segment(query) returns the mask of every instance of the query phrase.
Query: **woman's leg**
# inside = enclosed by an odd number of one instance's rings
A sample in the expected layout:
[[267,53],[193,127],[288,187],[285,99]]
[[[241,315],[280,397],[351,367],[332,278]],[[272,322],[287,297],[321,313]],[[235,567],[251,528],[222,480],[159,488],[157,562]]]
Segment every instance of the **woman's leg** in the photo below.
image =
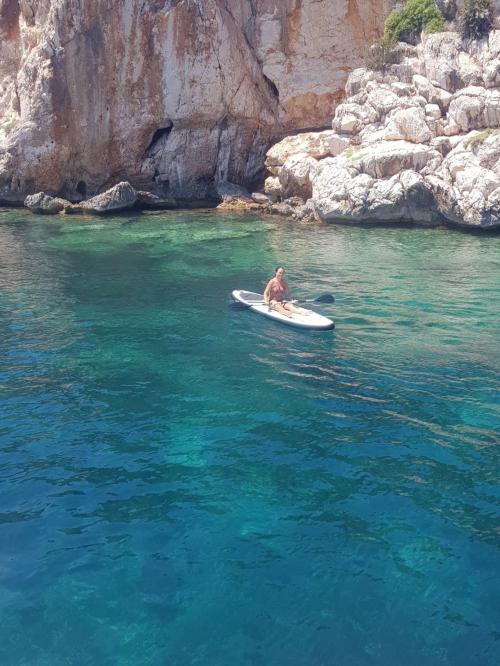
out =
[[291,311],[287,310],[286,305],[286,304],[276,301],[275,302],[274,300],[270,302],[270,307],[276,311],[288,317],[291,317]]
[[300,307],[295,306],[295,304],[288,302],[287,302],[283,304],[286,309],[293,313],[300,314],[305,316],[309,316],[312,312],[308,310]]

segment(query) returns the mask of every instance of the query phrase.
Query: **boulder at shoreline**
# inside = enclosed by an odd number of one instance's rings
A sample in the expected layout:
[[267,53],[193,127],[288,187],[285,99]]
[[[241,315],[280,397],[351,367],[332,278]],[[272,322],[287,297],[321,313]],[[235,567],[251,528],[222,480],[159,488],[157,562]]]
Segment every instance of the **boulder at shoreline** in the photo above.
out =
[[63,212],[67,214],[90,213],[102,215],[136,207],[158,209],[171,209],[177,207],[177,202],[171,198],[161,198],[149,191],[136,191],[129,182],[123,181],[109,189],[89,199],[76,203],[72,203],[64,199],[51,196],[43,192],[27,196],[24,202],[25,206],[35,213],[40,214],[55,214]]
[[67,205],[72,205],[67,200],[60,198],[51,196],[43,192],[39,192],[39,193],[27,196],[24,201],[24,206],[29,209],[34,213],[39,214],[57,214],[63,211]]
[[127,181],[123,181],[102,193],[95,196],[85,201],[81,202],[75,207],[84,211],[99,214],[117,211],[133,207],[137,200],[137,195],[135,189]]

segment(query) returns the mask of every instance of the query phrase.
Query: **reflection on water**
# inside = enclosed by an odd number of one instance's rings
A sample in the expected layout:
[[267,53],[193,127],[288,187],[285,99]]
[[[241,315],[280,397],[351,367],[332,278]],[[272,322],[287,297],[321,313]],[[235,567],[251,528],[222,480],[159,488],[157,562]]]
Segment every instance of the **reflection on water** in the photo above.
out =
[[[106,218],[42,218],[10,211],[0,213],[0,419],[1,467],[0,652],[2,664],[304,664],[469,664],[496,665],[500,659],[498,635],[499,476],[499,239],[432,230],[364,229],[313,225],[297,228],[287,221],[188,212]],[[259,290],[278,264],[284,264],[293,290],[300,298],[333,292],[337,303],[316,308],[337,321],[334,332],[305,332],[283,327],[250,313],[227,309],[228,296],[233,288]]]

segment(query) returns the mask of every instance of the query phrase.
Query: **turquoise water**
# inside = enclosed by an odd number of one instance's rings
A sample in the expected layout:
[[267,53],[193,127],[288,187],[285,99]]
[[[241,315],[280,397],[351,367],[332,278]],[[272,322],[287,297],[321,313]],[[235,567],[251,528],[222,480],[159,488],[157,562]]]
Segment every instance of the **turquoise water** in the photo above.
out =
[[[0,663],[4,666],[114,665],[347,666],[497,665],[500,661],[500,457],[499,440],[500,239],[441,230],[307,226],[276,219],[194,212],[117,217],[112,219],[35,217],[23,212],[0,212],[0,439],[1,443],[0,570]],[[232,288],[259,290],[278,264],[285,265],[292,290],[302,298],[333,292],[337,303],[316,307],[336,320],[336,331],[303,333],[226,306]]]

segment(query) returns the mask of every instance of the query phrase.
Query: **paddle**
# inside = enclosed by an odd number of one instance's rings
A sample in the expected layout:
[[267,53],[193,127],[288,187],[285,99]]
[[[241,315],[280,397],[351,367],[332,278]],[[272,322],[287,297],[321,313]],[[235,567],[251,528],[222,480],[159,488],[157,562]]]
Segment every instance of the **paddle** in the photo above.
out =
[[[324,294],[314,299],[299,300],[295,300],[292,302],[303,303],[332,303],[336,300],[332,294]],[[257,301],[247,304],[237,301],[233,301],[229,305],[232,309],[239,310],[249,309],[252,305],[263,305],[265,301]]]
[[299,300],[298,302],[300,303],[302,302],[306,303],[310,302],[325,303],[333,303],[335,300],[334,296],[331,294],[326,293],[314,299]]

